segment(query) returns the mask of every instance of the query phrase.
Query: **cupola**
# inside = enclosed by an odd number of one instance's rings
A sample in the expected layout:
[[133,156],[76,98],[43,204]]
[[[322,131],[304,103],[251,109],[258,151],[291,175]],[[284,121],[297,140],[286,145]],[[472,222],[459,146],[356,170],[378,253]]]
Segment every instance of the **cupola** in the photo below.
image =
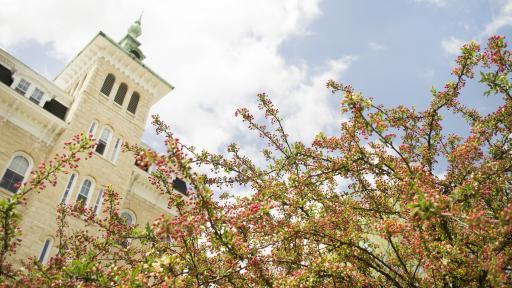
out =
[[137,59],[141,61],[145,58],[144,54],[142,52],[139,47],[142,44],[136,39],[142,34],[141,27],[141,21],[142,13],[138,19],[129,27],[128,32],[124,37],[119,43],[120,46],[131,55]]

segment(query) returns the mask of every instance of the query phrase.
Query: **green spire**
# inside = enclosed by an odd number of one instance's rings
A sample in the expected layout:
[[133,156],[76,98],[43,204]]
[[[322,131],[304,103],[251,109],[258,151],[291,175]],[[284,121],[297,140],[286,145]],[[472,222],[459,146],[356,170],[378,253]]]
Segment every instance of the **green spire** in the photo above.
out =
[[143,10],[141,14],[138,19],[129,27],[128,32],[124,37],[119,43],[122,48],[136,58],[142,61],[145,57],[141,50],[139,49],[140,43],[137,39],[142,33],[141,26],[141,21]]
[[142,34],[141,27],[141,20],[143,13],[143,11],[142,10],[140,17],[139,15],[139,19],[132,24],[128,30],[128,35],[129,33],[132,37],[137,38]]

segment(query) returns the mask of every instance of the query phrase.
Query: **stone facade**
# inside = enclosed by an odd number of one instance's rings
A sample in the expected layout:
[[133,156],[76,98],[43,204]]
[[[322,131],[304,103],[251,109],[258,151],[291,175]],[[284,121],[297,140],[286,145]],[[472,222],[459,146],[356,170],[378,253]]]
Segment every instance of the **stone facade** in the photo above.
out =
[[47,80],[4,51],[0,50],[0,166],[0,197],[11,197],[15,192],[9,185],[14,179],[25,178],[40,161],[46,161],[62,150],[63,143],[79,133],[92,133],[99,142],[103,141],[92,159],[81,162],[75,174],[59,175],[57,187],[50,187],[44,193],[30,195],[26,206],[22,208],[22,243],[18,251],[19,257],[36,256],[44,263],[56,250],[53,239],[56,229],[56,208],[60,202],[73,203],[82,198],[90,209],[101,203],[101,190],[103,185],[110,184],[122,195],[121,211],[135,223],[143,224],[163,213],[170,213],[165,198],[149,185],[147,172],[134,165],[134,156],[119,151],[121,142],[140,143],[150,107],[174,88],[142,63],[143,56],[135,39],[140,35],[140,21],[136,21],[120,45],[100,31],[52,82]]

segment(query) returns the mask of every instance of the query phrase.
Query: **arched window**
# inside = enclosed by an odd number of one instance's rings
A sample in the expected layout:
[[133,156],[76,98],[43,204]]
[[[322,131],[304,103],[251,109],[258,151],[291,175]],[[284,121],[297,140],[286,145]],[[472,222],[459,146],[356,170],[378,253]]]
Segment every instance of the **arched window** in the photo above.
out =
[[44,243],[39,257],[38,260],[40,263],[44,264],[48,261],[48,257],[50,253],[52,242],[53,244],[53,240],[51,238],[47,238]]
[[[128,210],[125,210],[121,212],[120,217],[122,221],[125,225],[134,225],[136,221],[136,219],[135,215],[132,211]],[[130,238],[126,238],[119,243],[121,246],[126,248],[131,243],[131,239]]]
[[17,155],[12,158],[9,165],[5,171],[3,176],[0,182],[0,187],[2,187],[15,194],[18,191],[19,187],[27,175],[28,172],[31,165],[31,161],[26,157],[21,155]]
[[94,135],[96,131],[97,125],[98,127],[98,122],[96,120],[92,120],[94,121],[92,122],[88,131],[89,134],[94,136]]
[[99,215],[101,212],[101,208],[103,200],[103,194],[104,190],[103,188],[99,190],[98,195],[95,202],[93,209],[93,212],[97,215]]
[[94,183],[92,179],[89,179],[87,178],[83,180],[81,187],[77,196],[77,198],[76,202],[82,202],[84,206],[87,206],[89,198],[91,191],[93,191],[94,187]]
[[105,79],[100,91],[104,94],[104,95],[109,96],[115,81],[115,78],[113,74],[108,74]]
[[67,184],[64,192],[60,203],[63,204],[67,203],[67,201],[74,185],[77,176],[74,172],[73,174],[71,174]]
[[120,137],[118,137],[115,142],[114,146],[110,159],[111,162],[116,163],[119,156],[120,150],[121,150],[122,142],[122,138]]
[[125,210],[121,212],[120,216],[123,220],[126,225],[134,225],[136,221],[135,215],[132,211],[126,210]]
[[117,104],[122,105],[124,101],[124,99],[128,89],[127,85],[125,83],[121,83],[119,87],[115,96],[114,100]]
[[109,128],[105,127],[102,131],[97,144],[95,151],[100,154],[102,155],[104,154],[106,150],[112,134],[111,130]]
[[135,114],[138,104],[140,97],[139,93],[134,91],[131,97],[128,105],[127,110],[132,113]]

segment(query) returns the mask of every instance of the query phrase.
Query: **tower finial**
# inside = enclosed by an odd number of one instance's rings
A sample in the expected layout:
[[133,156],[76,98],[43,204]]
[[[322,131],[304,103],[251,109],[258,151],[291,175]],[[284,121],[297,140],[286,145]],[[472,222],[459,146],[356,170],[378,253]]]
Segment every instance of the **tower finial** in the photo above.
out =
[[143,17],[144,10],[142,10],[140,15],[138,19],[138,22],[141,23],[142,15]]
[[141,24],[140,19],[141,21],[142,14],[141,14],[138,20],[137,20],[129,27],[128,32],[131,36],[135,38],[139,37],[142,33],[141,28]]
[[126,51],[131,54],[138,59],[142,60],[145,58],[141,50],[139,49],[140,43],[137,39],[142,33],[141,25],[141,21],[143,13],[142,11],[138,19],[129,27],[128,32],[124,38],[119,42],[120,46]]

